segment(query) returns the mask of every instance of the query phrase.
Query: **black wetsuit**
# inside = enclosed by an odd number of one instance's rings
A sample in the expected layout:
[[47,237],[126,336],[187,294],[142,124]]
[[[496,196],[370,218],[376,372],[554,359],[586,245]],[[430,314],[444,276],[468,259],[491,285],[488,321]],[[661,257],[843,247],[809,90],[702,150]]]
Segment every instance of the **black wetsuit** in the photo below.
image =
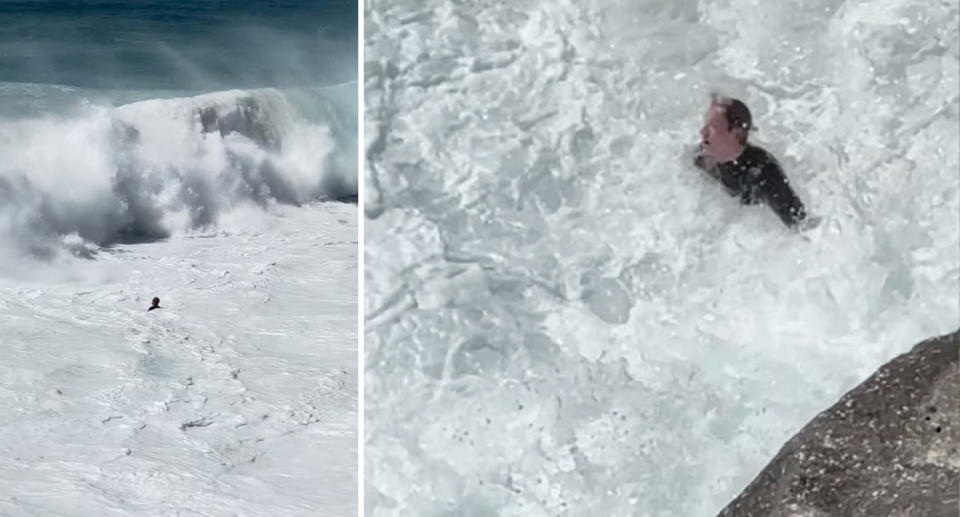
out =
[[731,196],[738,197],[742,204],[767,203],[786,226],[794,226],[806,219],[806,212],[804,206],[792,189],[780,165],[772,155],[762,148],[747,144],[742,154],[736,160],[710,165],[708,159],[701,155],[696,156],[695,165],[720,181]]

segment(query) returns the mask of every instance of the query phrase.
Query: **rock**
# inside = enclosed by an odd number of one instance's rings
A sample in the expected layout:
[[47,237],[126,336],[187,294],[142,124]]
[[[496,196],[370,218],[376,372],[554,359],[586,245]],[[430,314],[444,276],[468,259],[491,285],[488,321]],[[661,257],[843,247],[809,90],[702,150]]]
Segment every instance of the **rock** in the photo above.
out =
[[720,517],[795,517],[872,516],[957,517],[960,488],[960,412],[958,408],[960,377],[958,370],[958,332],[918,343],[912,350],[893,359],[800,430],[743,492],[720,513]]

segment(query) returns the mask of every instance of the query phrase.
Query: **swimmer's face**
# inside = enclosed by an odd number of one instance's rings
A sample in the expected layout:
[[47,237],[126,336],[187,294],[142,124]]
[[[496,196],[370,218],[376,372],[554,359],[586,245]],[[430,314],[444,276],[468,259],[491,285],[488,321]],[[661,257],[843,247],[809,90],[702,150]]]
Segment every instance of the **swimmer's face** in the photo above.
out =
[[736,129],[730,129],[725,114],[725,106],[712,104],[707,113],[704,124],[701,130],[701,152],[720,162],[730,161],[738,157],[742,151],[742,132]]

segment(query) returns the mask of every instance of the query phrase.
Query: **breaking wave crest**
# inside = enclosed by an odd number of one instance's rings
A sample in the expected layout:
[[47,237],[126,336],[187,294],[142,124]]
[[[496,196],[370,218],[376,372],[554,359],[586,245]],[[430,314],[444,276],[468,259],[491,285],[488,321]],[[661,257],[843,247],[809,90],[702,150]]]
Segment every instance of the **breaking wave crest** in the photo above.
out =
[[183,98],[141,100],[116,107],[88,103],[66,116],[0,121],[0,224],[0,237],[12,250],[42,257],[51,256],[62,246],[75,250],[85,247],[81,243],[102,245],[123,241],[163,238],[177,232],[215,227],[221,215],[235,209],[256,206],[266,210],[277,204],[296,205],[310,201],[357,196],[355,133],[351,136],[350,121],[337,118],[337,108],[328,88],[293,92],[270,89],[225,91]]

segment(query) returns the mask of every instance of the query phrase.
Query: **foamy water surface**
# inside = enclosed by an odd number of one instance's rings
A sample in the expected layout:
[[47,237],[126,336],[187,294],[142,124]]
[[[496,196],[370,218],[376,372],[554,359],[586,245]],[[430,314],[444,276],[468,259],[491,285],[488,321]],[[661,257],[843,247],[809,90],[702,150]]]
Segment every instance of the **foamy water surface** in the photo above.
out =
[[[790,435],[887,360],[921,339],[958,327],[958,89],[957,6],[908,1],[768,3],[732,1],[709,2],[469,3],[369,2],[366,9],[365,329],[366,505],[368,515],[714,515],[758,473]],[[742,207],[691,166],[687,157],[712,90],[740,97],[751,106],[759,130],[751,138],[777,155],[801,198],[822,223],[803,234],[786,230],[766,206]]]

